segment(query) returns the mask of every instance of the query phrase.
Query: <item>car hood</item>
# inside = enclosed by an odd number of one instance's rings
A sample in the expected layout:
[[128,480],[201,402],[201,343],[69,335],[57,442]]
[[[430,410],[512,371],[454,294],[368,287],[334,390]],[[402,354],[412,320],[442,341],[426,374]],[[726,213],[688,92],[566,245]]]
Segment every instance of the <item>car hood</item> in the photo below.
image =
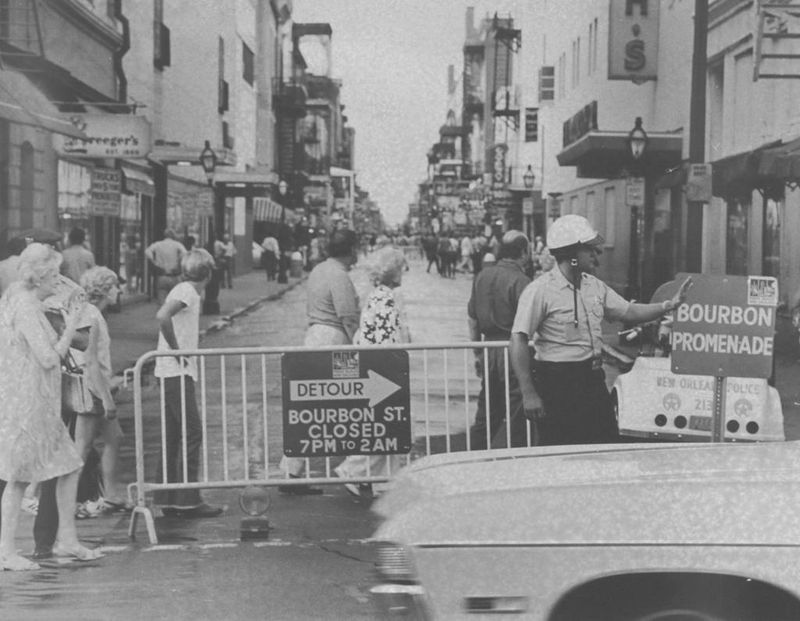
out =
[[572,446],[482,451],[433,456],[418,461],[399,473],[388,492],[374,504],[374,510],[386,519],[373,538],[425,545],[495,544],[576,543],[658,543],[670,541],[692,543],[775,543],[776,539],[800,544],[800,485],[800,442],[759,444],[657,444]]

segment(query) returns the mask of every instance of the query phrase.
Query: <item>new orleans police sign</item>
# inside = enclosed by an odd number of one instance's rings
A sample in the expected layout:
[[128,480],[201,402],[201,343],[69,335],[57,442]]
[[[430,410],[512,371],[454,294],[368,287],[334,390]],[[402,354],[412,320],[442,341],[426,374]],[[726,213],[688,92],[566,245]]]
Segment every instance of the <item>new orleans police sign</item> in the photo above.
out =
[[771,376],[778,297],[778,286],[775,278],[759,276],[713,276],[696,274],[692,276],[693,285],[688,293],[687,301],[676,310],[672,336],[672,372],[682,374],[767,378]]
[[406,453],[411,450],[411,432],[408,352],[399,350],[344,350],[329,352],[295,352],[283,354],[282,362],[284,454],[293,457],[311,457],[360,454],[371,455]]

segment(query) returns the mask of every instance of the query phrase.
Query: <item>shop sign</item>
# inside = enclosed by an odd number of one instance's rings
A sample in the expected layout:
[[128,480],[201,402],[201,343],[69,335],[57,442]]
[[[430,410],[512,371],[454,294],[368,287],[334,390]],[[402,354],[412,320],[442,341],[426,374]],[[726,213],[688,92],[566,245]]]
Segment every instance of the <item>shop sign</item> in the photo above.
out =
[[113,216],[117,217],[120,215],[121,201],[121,192],[122,178],[121,171],[115,169],[99,168],[93,168],[91,176],[91,189],[90,214],[96,216]]
[[497,144],[492,149],[492,158],[493,164],[492,183],[493,187],[501,187],[505,186],[506,174],[506,155],[509,147],[505,144]]
[[525,108],[525,142],[534,142],[538,141],[538,108]]
[[640,82],[657,79],[658,43],[660,0],[610,0],[608,79],[630,80]]
[[585,106],[578,112],[569,119],[563,123],[563,133],[562,146],[565,148],[590,132],[598,129],[597,116],[597,101],[595,100]]
[[54,133],[54,145],[57,152],[62,155],[90,158],[144,158],[152,151],[150,122],[143,116],[112,114],[71,115],[72,123],[85,134],[85,138],[72,137]]
[[686,190],[686,200],[690,202],[710,202],[712,195],[712,168],[711,164],[704,163],[702,164],[690,164],[688,170]]
[[686,302],[676,310],[672,336],[672,372],[682,374],[692,374],[719,377],[750,377],[767,378],[771,376],[778,297],[778,287],[776,278],[761,276],[718,276],[693,274]]
[[640,177],[633,177],[626,180],[626,206],[631,207],[644,207],[645,201],[645,179]]
[[534,211],[534,201],[533,197],[524,197],[522,201],[522,214],[528,216],[533,215]]

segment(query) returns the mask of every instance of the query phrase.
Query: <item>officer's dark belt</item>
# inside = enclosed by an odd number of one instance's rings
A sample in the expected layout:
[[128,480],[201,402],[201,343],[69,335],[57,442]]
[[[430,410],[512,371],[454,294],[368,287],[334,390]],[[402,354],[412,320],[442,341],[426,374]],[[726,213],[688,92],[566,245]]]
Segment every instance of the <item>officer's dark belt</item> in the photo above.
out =
[[540,368],[548,367],[551,368],[557,368],[561,370],[572,368],[576,370],[588,370],[586,369],[597,370],[602,368],[602,358],[598,356],[595,356],[582,361],[570,361],[560,362],[535,360],[534,365]]

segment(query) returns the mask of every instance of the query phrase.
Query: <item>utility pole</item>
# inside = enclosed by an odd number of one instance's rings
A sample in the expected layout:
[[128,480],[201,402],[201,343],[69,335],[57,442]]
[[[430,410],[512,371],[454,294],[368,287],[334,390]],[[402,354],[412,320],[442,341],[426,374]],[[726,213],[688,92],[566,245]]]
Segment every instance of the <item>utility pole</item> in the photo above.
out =
[[[708,17],[708,0],[695,0],[694,21],[694,36],[691,87],[689,149],[689,163],[704,163],[705,159],[706,72]],[[699,273],[702,269],[703,213],[704,202],[688,202],[686,220],[686,271]]]

